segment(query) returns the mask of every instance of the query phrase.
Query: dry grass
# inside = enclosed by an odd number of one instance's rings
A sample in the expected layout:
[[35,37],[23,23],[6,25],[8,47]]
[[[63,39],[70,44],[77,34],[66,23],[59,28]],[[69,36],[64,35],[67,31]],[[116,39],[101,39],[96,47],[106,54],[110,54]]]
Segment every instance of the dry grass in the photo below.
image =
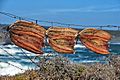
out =
[[107,64],[96,63],[92,64],[76,64],[72,63],[68,60],[65,58],[59,56],[50,60],[46,60],[46,58],[42,58],[44,59],[40,60],[39,65],[40,65],[39,69],[35,70],[26,71],[25,73],[16,75],[14,76],[2,76],[1,75],[0,80],[120,80],[120,56],[112,56],[108,57],[109,61],[109,63]]

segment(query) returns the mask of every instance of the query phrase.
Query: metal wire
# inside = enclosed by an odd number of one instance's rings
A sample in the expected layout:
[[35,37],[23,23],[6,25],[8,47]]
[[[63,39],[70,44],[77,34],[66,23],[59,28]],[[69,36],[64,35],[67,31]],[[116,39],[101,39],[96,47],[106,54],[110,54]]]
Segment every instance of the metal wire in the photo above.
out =
[[[0,46],[0,50],[1,49],[9,55],[16,60],[20,59],[21,58],[17,58],[2,48]],[[4,62],[5,63],[6,63],[17,68],[21,70],[25,70],[21,68],[12,64],[8,62]],[[0,61],[1,62],[2,62],[4,61]]]
[[0,50],[1,49],[9,55],[16,60],[20,59],[21,58],[17,58],[8,52],[2,48],[0,46]]
[[[29,56],[27,56],[25,52],[20,48],[20,49],[25,56],[33,63],[38,67],[40,66],[32,60]],[[1,49],[9,55],[16,60],[20,59],[22,58],[18,58],[14,56],[7,51],[0,47],[0,49]],[[18,68],[22,70],[24,70],[14,65],[7,62],[4,62]],[[1,60],[0,62],[2,62]]]
[[[17,68],[21,70],[24,70],[25,72],[25,69],[23,69],[10,63],[9,62],[5,62],[3,63],[7,63],[7,64]],[[2,61],[0,61],[0,62],[4,62]]]
[[40,22],[51,23],[53,26],[54,23],[57,24],[69,26],[80,26],[80,27],[84,25],[72,24],[62,23],[58,22],[50,21],[36,20],[37,19],[28,18],[17,16],[16,15],[4,12],[0,12],[0,14],[2,14],[10,17],[13,18],[21,20],[25,20],[29,21],[30,20],[35,22],[36,23]]
[[33,63],[38,67],[41,67],[36,63],[28,56],[27,56],[25,52],[20,48],[20,49],[25,56]]
[[[10,17],[15,19],[22,20],[31,21],[36,23],[37,24],[39,22],[50,23],[53,27],[53,24],[57,24],[62,25],[69,27],[72,26],[76,26],[77,28],[77,26],[81,28],[82,30],[84,26],[84,29],[86,27],[90,27],[90,25],[86,25],[74,24],[64,23],[52,21],[47,21],[34,19],[30,18],[22,17],[9,13],[4,12],[0,12],[0,14],[2,14]],[[109,26],[111,25],[103,26],[96,26],[98,25],[92,27],[99,27],[99,29],[103,29],[103,27],[109,27],[107,28],[111,27],[115,27],[118,28],[118,31],[120,27],[118,26]]]

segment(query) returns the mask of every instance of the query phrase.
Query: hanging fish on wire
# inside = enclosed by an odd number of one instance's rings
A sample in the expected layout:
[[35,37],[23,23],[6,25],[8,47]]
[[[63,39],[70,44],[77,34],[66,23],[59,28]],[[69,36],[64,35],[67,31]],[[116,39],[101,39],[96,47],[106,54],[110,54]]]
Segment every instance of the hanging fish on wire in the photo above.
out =
[[97,53],[104,54],[108,54],[111,53],[107,50],[109,49],[108,42],[111,38],[111,35],[105,31],[101,30],[98,30],[94,28],[89,28],[82,30],[79,34],[81,42],[89,49]]
[[16,45],[27,50],[37,54],[43,54],[43,50],[42,52],[41,48],[44,47],[44,41],[46,38],[44,37],[48,36],[48,42],[51,47],[56,51],[60,53],[74,53],[74,47],[78,34],[81,41],[83,44],[84,45],[91,50],[97,53],[104,54],[109,54],[108,48],[109,50],[108,42],[111,38],[111,35],[108,33],[104,31],[95,29],[96,28],[88,28],[81,31],[70,28],[56,27],[51,27],[47,30],[46,31],[43,27],[36,24],[32,22],[22,21],[16,21],[15,23],[11,25],[9,29],[11,41]]
[[40,50],[43,46],[44,48],[44,40],[46,31],[43,27],[36,24],[32,22],[30,22],[18,20],[19,21],[17,21],[10,26],[9,29],[11,41],[16,45],[27,50],[37,54],[43,54],[42,50]]
[[77,36],[79,31],[72,28],[58,27],[51,27],[46,31],[46,35],[47,34],[49,38],[54,37],[61,35],[71,36],[72,37],[76,37]]
[[60,53],[74,53],[74,50],[75,40],[77,36],[79,31],[71,28],[67,28],[57,27],[50,27],[47,31],[47,33],[46,33],[48,36],[48,42],[51,47],[56,51]]
[[[61,38],[66,37],[68,35],[71,36],[71,31],[73,31],[75,34],[72,36],[78,36],[78,33],[77,35],[75,30],[75,33],[74,30],[71,28],[66,28],[56,27],[52,28],[54,27],[48,28],[50,29],[46,31],[44,28],[38,25],[37,25],[34,23],[23,21],[17,21],[17,22],[10,26],[13,26],[11,27],[10,28],[10,33],[12,42],[17,45],[22,47],[22,48],[26,49],[35,53],[42,53],[42,51],[38,49],[42,47],[44,36],[45,38],[45,31],[47,35],[50,41],[49,45],[50,43],[50,46],[53,41],[57,42],[55,40],[55,38],[56,38],[61,41]],[[104,31],[91,28],[86,28],[88,29],[82,30],[79,34],[79,36],[81,41],[86,47],[95,52],[102,54],[108,54],[109,52],[108,50],[109,46],[108,48],[108,43],[111,38],[111,35],[108,33]],[[9,13],[1,12],[0,13],[1,14],[3,14],[12,18],[23,20],[23,19],[26,20],[30,20],[38,22],[39,22],[53,23],[51,24],[55,23],[65,25],[82,26],[84,25],[69,24],[61,23],[58,22],[44,21],[27,18],[20,17]],[[21,36],[21,34],[26,34],[26,36]],[[29,38],[29,37],[29,36],[33,36],[33,34],[35,38],[31,37]],[[40,46],[35,43],[39,43],[41,46]],[[14,29],[13,31],[14,27],[17,29],[16,31]],[[62,37],[60,37],[58,36],[60,35],[62,35]],[[15,41],[15,38],[19,38],[17,39]],[[15,32],[17,33],[15,35],[14,31]],[[32,30],[31,28],[33,28],[33,32]],[[29,40],[27,39],[27,38],[31,39]],[[34,38],[34,40],[35,40],[37,41],[33,41]],[[17,30],[18,30],[20,31],[18,32]],[[21,39],[22,41],[19,40]],[[25,44],[20,44],[23,43]],[[20,39],[19,37],[20,35]],[[59,37],[57,37],[55,36],[57,36]],[[36,38],[37,36],[37,40]],[[57,45],[56,43],[55,45]],[[36,26],[38,27],[35,27]],[[29,32],[26,32],[27,31]],[[38,36],[39,35],[41,36]],[[73,38],[74,40],[74,37]],[[31,41],[30,40],[31,40],[33,40]]]

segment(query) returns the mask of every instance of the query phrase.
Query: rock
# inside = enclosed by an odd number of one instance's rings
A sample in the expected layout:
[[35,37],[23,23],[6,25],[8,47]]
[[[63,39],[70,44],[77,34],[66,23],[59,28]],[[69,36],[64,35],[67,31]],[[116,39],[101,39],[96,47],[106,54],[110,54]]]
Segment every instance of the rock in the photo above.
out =
[[9,33],[0,32],[0,44],[11,44],[11,39],[10,41]]

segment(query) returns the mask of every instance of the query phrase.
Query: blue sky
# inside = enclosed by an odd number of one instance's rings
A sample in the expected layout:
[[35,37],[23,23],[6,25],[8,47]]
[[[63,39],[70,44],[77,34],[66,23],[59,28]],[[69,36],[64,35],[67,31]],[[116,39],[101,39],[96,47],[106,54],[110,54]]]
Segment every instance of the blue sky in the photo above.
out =
[[[41,20],[54,21],[66,23],[70,23],[86,25],[120,25],[120,0],[0,0],[0,11],[11,13],[20,16],[27,17]],[[0,23],[11,23],[15,21],[15,20],[8,17],[4,16],[0,14]]]

